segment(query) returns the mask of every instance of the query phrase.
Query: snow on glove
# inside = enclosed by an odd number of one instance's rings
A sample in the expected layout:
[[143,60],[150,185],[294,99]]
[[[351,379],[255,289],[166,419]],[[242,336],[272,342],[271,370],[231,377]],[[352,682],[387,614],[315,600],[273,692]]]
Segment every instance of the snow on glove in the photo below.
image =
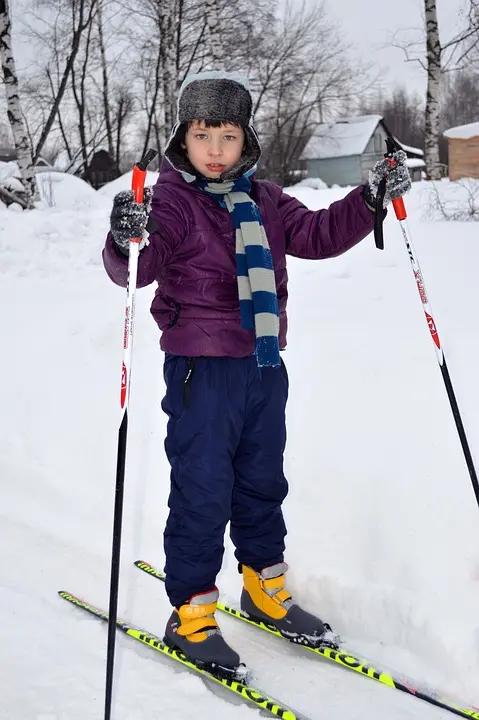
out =
[[148,186],[144,188],[144,195],[142,204],[135,202],[133,190],[126,190],[119,193],[114,197],[112,211],[110,217],[110,229],[116,244],[122,253],[129,256],[129,243],[131,238],[142,238],[139,247],[140,251],[146,244],[145,232],[147,224],[152,195],[152,188]]
[[[393,167],[387,157],[375,163],[375,164],[369,172],[369,190],[373,200],[373,206],[374,208],[379,185],[383,177],[386,176],[386,185],[383,203],[384,209],[393,199],[397,199],[403,195],[411,189],[411,181],[408,169],[405,165],[407,154],[402,150],[398,150],[391,157],[396,163]],[[367,201],[366,193],[365,200]]]

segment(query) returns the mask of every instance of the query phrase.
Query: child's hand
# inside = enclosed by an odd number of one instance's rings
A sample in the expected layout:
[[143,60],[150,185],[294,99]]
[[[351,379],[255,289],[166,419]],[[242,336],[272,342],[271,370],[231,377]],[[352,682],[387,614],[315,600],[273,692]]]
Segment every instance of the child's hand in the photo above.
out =
[[391,165],[390,160],[386,158],[375,163],[369,174],[369,190],[375,205],[379,184],[384,176],[386,176],[386,186],[383,204],[384,209],[393,199],[399,198],[411,189],[411,181],[408,169],[405,165],[407,157],[406,153],[402,150],[398,150],[393,154],[392,158],[395,164]]
[[144,236],[148,218],[152,194],[152,187],[145,187],[143,203],[136,203],[134,200],[134,195],[132,190],[126,190],[119,193],[114,197],[112,210],[110,218],[110,227],[114,240],[118,247],[125,255],[129,255],[129,242],[131,238],[142,238],[139,246],[140,250],[145,246],[146,240]]

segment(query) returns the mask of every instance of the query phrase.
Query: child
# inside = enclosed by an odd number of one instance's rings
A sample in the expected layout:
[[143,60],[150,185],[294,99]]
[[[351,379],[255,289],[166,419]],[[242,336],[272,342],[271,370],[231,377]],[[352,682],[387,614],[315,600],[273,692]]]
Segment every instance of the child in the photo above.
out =
[[167,391],[161,406],[169,417],[165,447],[171,467],[170,511],[164,535],[166,589],[174,610],[166,626],[165,641],[180,648],[189,658],[233,672],[239,664],[239,655],[224,642],[214,614],[219,593],[214,583],[222,564],[224,531],[228,521],[244,585],[240,607],[250,615],[276,626],[288,638],[319,644],[325,629],[323,622],[297,605],[285,587],[284,539],[286,532],[281,506],[289,488],[282,469],[286,435],[285,408],[288,392],[288,376],[279,352],[286,347],[287,255],[310,259],[324,259],[342,254],[373,231],[375,197],[381,176],[387,175],[385,203],[409,190],[410,182],[402,151],[395,155],[397,166],[392,169],[387,161],[380,161],[370,175],[370,185],[358,187],[327,209],[313,212],[271,182],[254,180],[254,170],[262,152],[252,122],[252,99],[245,78],[234,73],[212,72],[189,76],[182,85],[178,101],[178,121],[171,134],[160,173],[152,194],[146,187],[144,205],[134,203],[131,190],[116,195],[111,216],[111,228],[103,254],[105,269],[114,283],[126,287],[129,239],[149,233],[149,243],[143,241],[139,257],[138,288],[158,281],[151,311],[161,330],[161,347],[165,352],[164,375]]

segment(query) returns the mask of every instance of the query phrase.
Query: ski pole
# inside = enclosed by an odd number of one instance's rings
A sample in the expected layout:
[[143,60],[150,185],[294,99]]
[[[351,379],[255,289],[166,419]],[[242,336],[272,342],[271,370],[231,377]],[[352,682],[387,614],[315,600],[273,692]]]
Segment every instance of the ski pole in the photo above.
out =
[[[123,415],[119,429],[118,442],[115,495],[112,548],[107,653],[104,720],[110,720],[111,715],[117,614],[123,506],[128,420],[128,411],[130,388],[135,306],[139,251],[139,244],[142,238],[130,238],[127,284],[127,294],[123,340],[123,354],[120,401]],[[135,202],[142,204],[147,167],[158,152],[150,149],[139,163],[133,166],[132,185]]]
[[[407,223],[407,214],[403,198],[401,197],[392,201],[396,216],[399,222],[408,253],[430,333],[435,348],[436,356],[439,364],[464,455],[478,506],[479,506],[479,484],[474,463],[459,409],[437,328],[429,301],[422,272],[413,248],[411,236]],[[392,155],[397,148],[395,141],[389,137],[386,141],[388,151],[386,156],[394,166]]]

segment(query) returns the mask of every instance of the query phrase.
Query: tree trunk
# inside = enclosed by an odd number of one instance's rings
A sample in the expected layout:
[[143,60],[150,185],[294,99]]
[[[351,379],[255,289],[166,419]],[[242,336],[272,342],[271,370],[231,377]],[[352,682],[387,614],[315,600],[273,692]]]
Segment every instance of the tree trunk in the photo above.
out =
[[160,71],[161,59],[159,54],[155,69],[155,80],[153,94],[150,104],[148,108],[148,96],[146,93],[145,106],[147,109],[147,126],[145,138],[142,152],[142,156],[144,156],[149,148],[150,138],[153,126],[153,121],[158,103],[158,98],[160,87]]
[[206,20],[209,30],[211,55],[214,67],[216,70],[224,68],[224,51],[220,24],[219,19],[219,14],[217,0],[206,0],[205,9]]
[[111,158],[114,159],[114,147],[112,126],[110,114],[109,90],[107,64],[104,40],[101,3],[98,8],[98,28],[99,46],[101,58],[102,72],[102,91],[104,112],[105,122],[107,134],[108,152]]
[[158,16],[160,29],[161,41],[161,46],[160,50],[163,85],[163,95],[165,126],[164,130],[165,136],[165,141],[167,141],[175,120],[176,104],[176,86],[177,82],[176,63],[176,38],[174,18],[174,3],[170,0],[163,0]]
[[436,0],[425,0],[425,11],[427,46],[427,93],[425,123],[425,155],[426,171],[430,180],[437,180],[441,178],[441,171],[439,151],[440,128],[441,92],[441,48],[437,15]]
[[75,68],[73,65],[71,70],[72,86],[72,91],[77,106],[78,116],[78,128],[84,171],[89,178],[88,168],[89,146],[93,146],[93,143],[89,143],[87,139],[87,131],[86,124],[88,116],[87,109],[86,82],[91,44],[92,28],[92,24],[90,24],[85,41],[84,57],[81,66],[80,76],[78,82]]
[[18,163],[26,196],[26,206],[32,209],[36,191],[35,175],[32,157],[32,153],[22,112],[19,94],[18,81],[12,47],[11,36],[11,23],[8,4],[7,0],[0,0],[0,56],[7,101],[7,112],[13,135],[17,156]]

